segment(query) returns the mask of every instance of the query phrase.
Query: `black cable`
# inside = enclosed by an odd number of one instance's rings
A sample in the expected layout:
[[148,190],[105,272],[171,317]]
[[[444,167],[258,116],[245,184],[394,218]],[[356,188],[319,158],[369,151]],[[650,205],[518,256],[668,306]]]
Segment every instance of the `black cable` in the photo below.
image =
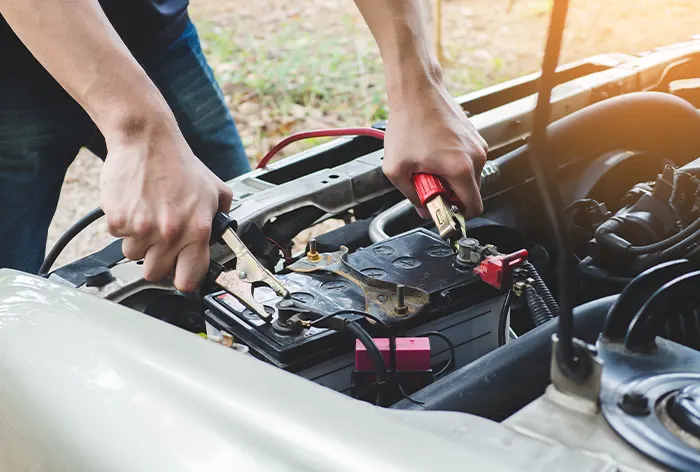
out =
[[693,234],[672,246],[662,251],[659,255],[662,258],[674,258],[683,254],[692,245],[696,243],[700,240],[700,229]]
[[50,271],[53,265],[67,245],[81,232],[91,224],[97,220],[104,216],[104,211],[99,207],[94,209],[80,219],[66,230],[57,241],[44,260],[39,270],[39,275],[44,276]]
[[534,280],[534,287],[537,292],[544,302],[553,316],[558,317],[560,313],[560,308],[551,292],[541,277],[534,265],[528,261],[524,261],[524,267],[528,274],[528,276]]
[[349,309],[342,309],[337,311],[323,316],[311,322],[311,326],[314,326],[322,323],[322,322],[334,317],[344,314],[353,314],[361,316],[373,321],[382,327],[386,332],[388,336],[390,330],[389,326],[385,322],[379,318],[367,312],[361,310]]
[[433,336],[441,338],[447,345],[450,351],[450,358],[444,368],[439,371],[435,376],[437,378],[444,374],[456,361],[456,356],[455,347],[453,343],[449,338],[449,337],[442,333],[437,331],[431,331],[424,333],[415,335],[414,337],[428,337]]
[[351,322],[346,325],[346,329],[353,334],[355,338],[361,342],[367,351],[372,361],[372,363],[376,373],[376,382],[380,390],[384,387],[389,379],[389,374],[385,363],[381,353],[375,342],[367,332],[356,322]]
[[505,345],[506,341],[506,323],[509,310],[512,300],[513,295],[513,291],[509,290],[506,296],[500,312],[499,318],[498,331],[498,342],[499,346]]
[[678,233],[666,239],[649,245],[641,246],[630,246],[626,252],[633,254],[646,254],[664,250],[671,248],[673,246],[684,242],[688,236],[691,238],[697,238],[698,234],[700,231],[700,218],[692,223],[687,227]]
[[572,313],[574,302],[574,273],[569,263],[569,257],[572,253],[563,212],[563,204],[553,175],[557,166],[553,156],[546,156],[547,144],[547,130],[551,114],[551,93],[557,81],[556,70],[558,64],[569,3],[568,0],[554,0],[545,49],[536,107],[534,111],[532,132],[529,141],[530,151],[528,155],[531,167],[554,238],[558,254],[558,270],[560,290],[560,315],[558,325],[558,335],[559,339],[557,357],[563,372],[570,378],[577,377],[578,365],[586,365],[577,362],[573,342],[574,321]]

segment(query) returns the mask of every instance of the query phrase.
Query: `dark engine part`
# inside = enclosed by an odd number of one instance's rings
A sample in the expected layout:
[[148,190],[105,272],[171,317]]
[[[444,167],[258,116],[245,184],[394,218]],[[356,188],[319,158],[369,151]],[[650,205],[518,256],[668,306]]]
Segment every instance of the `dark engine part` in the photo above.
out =
[[619,276],[633,276],[654,265],[687,254],[700,239],[698,216],[698,193],[700,182],[694,172],[700,163],[699,159],[679,169],[667,166],[654,183],[637,185],[628,193],[623,202],[624,207],[597,228],[594,239],[590,244],[590,251],[596,265]]
[[[392,408],[412,410],[443,410],[470,413],[497,421],[501,421],[518,411],[543,394],[550,381],[550,372],[552,348],[552,335],[556,333],[558,320],[552,320],[502,347],[453,372],[412,396],[413,401],[403,400]],[[576,330],[574,336],[587,342],[594,342],[601,330],[607,313],[618,297],[611,296],[576,307],[574,313]]]
[[[453,266],[454,256],[449,246],[435,234],[425,229],[418,229],[348,254],[347,264],[367,279],[355,278],[327,270],[282,273],[277,277],[292,293],[292,298],[322,313],[337,313],[355,320],[364,320],[351,310],[367,311],[376,310],[371,314],[387,323],[397,335],[409,335],[429,331],[438,331],[448,336],[455,348],[455,366],[462,366],[498,347],[500,316],[504,295],[485,284],[470,272],[461,272]],[[267,325],[225,293],[218,292],[205,297],[207,321],[215,327],[230,333],[250,347],[253,355],[339,391],[349,392],[354,364],[352,339],[343,334],[323,328],[306,328],[299,332],[287,331],[275,321]],[[376,293],[371,280],[404,285],[407,295],[410,288],[427,294],[425,306],[414,314],[395,310],[395,300],[391,299],[370,303],[367,295]],[[432,349],[433,365],[449,361],[449,351],[443,343],[435,342]],[[261,287],[254,295],[271,310],[280,298]],[[385,329],[378,325],[364,324],[374,336],[386,336]],[[278,312],[272,316],[277,321]]]
[[700,307],[700,271],[690,272],[688,262],[681,260],[660,265],[636,277],[620,296],[617,303],[608,314],[603,335],[598,344],[599,356],[604,363],[601,385],[600,402],[602,412],[611,427],[634,448],[672,470],[685,471],[696,471],[700,469],[700,352],[658,337],[663,334],[663,327],[672,319],[682,317],[690,310],[697,312]]

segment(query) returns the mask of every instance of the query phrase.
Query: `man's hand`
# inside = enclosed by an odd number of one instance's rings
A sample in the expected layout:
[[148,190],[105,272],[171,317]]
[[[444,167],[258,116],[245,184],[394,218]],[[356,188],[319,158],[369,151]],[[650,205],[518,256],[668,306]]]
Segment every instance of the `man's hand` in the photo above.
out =
[[[487,145],[445,88],[440,67],[431,51],[424,25],[424,14],[421,10],[422,0],[355,0],[378,44],[384,65],[390,113],[385,144],[384,173],[416,207],[421,208],[411,179],[414,173],[428,173],[440,176],[449,184],[461,203],[466,216],[473,217],[481,213],[483,207],[479,191],[480,174],[486,159]],[[427,211],[418,211],[427,218]]]
[[412,179],[413,174],[426,173],[440,176],[447,182],[461,203],[466,217],[477,217],[483,210],[479,189],[481,171],[486,160],[487,144],[466,117],[463,111],[442,85],[437,85],[412,96],[404,97],[392,108],[385,141],[385,155],[383,163],[383,170],[392,183],[413,203],[424,218],[430,217],[418,200]]
[[146,123],[132,136],[117,135],[108,140],[108,155],[100,177],[100,203],[106,215],[109,231],[113,236],[124,237],[123,252],[126,257],[133,260],[144,258],[144,278],[154,282],[162,280],[175,268],[174,281],[175,287],[184,292],[194,291],[206,274],[209,263],[209,241],[213,217],[217,210],[229,212],[232,197],[231,190],[195,157],[174,122],[167,119],[162,122]]
[[228,212],[231,201],[231,191],[195,157],[180,132],[175,119],[162,95],[126,47],[106,17],[97,0],[0,0],[0,13],[38,60],[87,112],[102,132],[107,142],[108,156],[101,175],[101,203],[112,235],[124,237],[123,250],[127,258],[138,259],[145,257],[144,274],[149,281],[164,279],[175,267],[175,286],[182,291],[194,291],[207,271],[209,260],[208,242],[213,218],[217,209]]

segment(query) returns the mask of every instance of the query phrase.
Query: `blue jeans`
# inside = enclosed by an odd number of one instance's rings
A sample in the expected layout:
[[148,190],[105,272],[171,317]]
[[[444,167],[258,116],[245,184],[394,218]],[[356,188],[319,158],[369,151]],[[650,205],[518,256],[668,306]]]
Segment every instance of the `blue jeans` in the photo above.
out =
[[[21,72],[0,72],[0,267],[8,267],[34,273],[38,271],[45,254],[48,228],[55,212],[65,173],[81,147],[88,146],[99,154],[104,150],[104,141],[86,112],[69,96],[41,66],[32,63],[28,66],[22,65]],[[169,104],[187,141],[195,154],[223,181],[251,170],[233,120],[226,106],[223,95],[203,55],[195,27],[191,22],[181,36],[167,47],[138,59]]]

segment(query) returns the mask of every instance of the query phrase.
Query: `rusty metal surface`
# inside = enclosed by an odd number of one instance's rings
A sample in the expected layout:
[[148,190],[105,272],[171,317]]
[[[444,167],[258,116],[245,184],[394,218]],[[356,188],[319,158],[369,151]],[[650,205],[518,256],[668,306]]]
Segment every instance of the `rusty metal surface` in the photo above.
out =
[[361,289],[365,299],[365,311],[389,323],[403,321],[418,314],[429,303],[429,294],[425,291],[414,287],[404,286],[404,298],[407,309],[405,313],[398,313],[395,309],[398,305],[397,284],[365,275],[353,268],[347,261],[348,248],[342,247],[341,251],[322,254],[319,260],[315,262],[305,258],[298,261],[289,267],[291,271],[299,273],[329,272],[337,275]]

